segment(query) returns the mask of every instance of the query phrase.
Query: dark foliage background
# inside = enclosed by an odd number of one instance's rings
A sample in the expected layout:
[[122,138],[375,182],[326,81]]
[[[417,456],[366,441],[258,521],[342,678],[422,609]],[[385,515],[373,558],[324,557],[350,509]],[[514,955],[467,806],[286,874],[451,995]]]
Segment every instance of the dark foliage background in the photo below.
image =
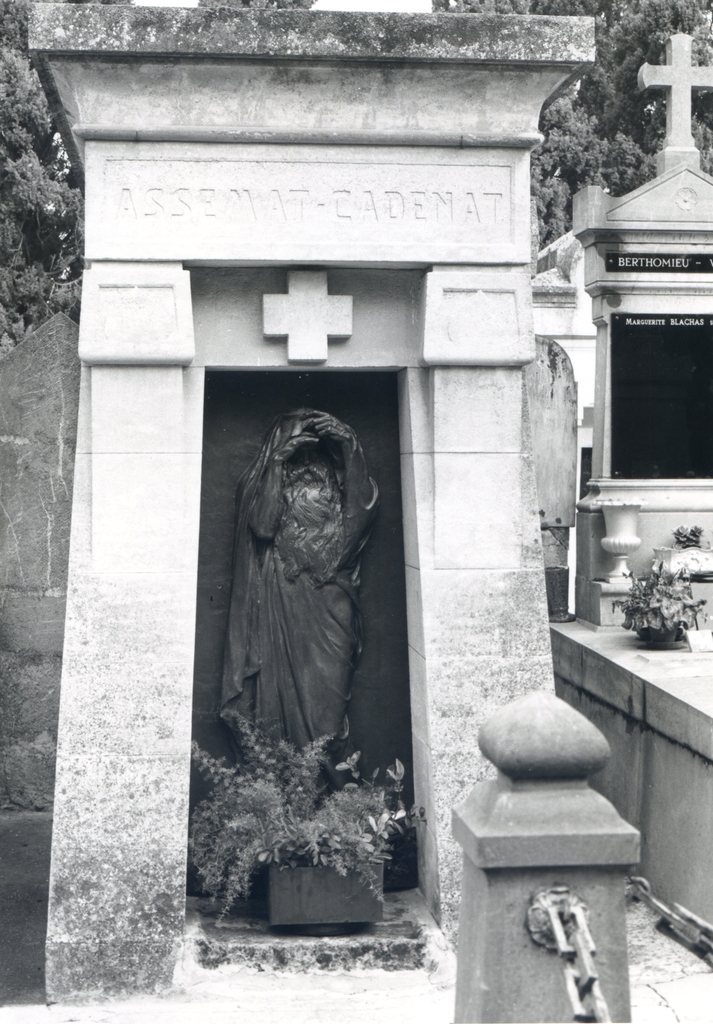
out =
[[0,355],[60,310],[77,319],[79,306],[82,199],[38,79],[27,57],[27,0],[0,0]]
[[[532,193],[537,205],[542,246],[571,228],[572,196],[586,184],[598,184],[614,195],[625,194],[651,178],[665,127],[663,93],[639,93],[635,80],[642,63],[663,63],[665,38],[679,31],[694,35],[694,63],[713,64],[709,0],[434,0],[434,11],[555,15],[590,15],[596,17],[597,59],[593,69],[543,113],[540,128],[546,138],[532,156]],[[82,198],[27,51],[27,0],[0,0],[0,356],[59,310],[78,319],[82,261]],[[695,93],[692,131],[702,153],[702,169],[713,172],[713,92]],[[236,7],[307,8],[314,0],[222,0],[222,4]],[[63,2],[116,3],[120,0],[59,0]],[[221,0],[200,0],[202,6],[219,6]]]
[[[613,195],[623,195],[655,176],[655,157],[665,133],[665,107],[662,91],[640,93],[637,89],[637,72],[642,63],[660,64],[665,62],[665,39],[681,31],[694,35],[693,62],[702,65],[713,64],[710,0],[434,0],[434,11],[595,16],[596,24],[597,63],[568,93],[554,102],[542,115],[540,128],[546,139],[532,155],[532,193],[537,203],[541,245],[547,244],[571,228],[572,195],[588,184],[600,185]],[[713,92],[695,92],[693,134],[702,153],[702,169],[713,172]]]

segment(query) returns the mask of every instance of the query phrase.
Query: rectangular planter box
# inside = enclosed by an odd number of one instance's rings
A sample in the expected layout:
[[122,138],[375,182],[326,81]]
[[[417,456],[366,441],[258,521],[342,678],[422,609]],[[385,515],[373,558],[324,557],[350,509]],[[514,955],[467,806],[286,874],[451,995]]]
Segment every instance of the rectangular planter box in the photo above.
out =
[[[269,925],[299,925],[373,922],[383,920],[383,906],[361,874],[355,871],[341,877],[334,869],[321,866],[279,869],[272,864],[269,873]],[[373,866],[375,884],[380,892],[383,887],[383,864]]]

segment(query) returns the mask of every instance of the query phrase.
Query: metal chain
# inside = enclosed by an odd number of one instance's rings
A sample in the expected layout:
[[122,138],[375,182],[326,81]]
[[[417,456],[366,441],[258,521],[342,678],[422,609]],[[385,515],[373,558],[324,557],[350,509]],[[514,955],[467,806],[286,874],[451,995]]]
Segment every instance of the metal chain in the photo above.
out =
[[652,895],[650,884],[644,877],[632,877],[631,881],[638,889],[636,896],[661,915],[657,928],[686,947],[713,967],[713,925],[675,902],[672,908]]
[[[594,960],[596,950],[587,923],[587,905],[566,886],[556,886],[548,890],[538,893],[533,899],[527,915],[527,929],[535,942],[557,952],[563,961],[565,984],[571,1004],[575,1022],[612,1022],[607,1004],[602,993]],[[589,1007],[584,1006],[584,999],[588,1001]]]

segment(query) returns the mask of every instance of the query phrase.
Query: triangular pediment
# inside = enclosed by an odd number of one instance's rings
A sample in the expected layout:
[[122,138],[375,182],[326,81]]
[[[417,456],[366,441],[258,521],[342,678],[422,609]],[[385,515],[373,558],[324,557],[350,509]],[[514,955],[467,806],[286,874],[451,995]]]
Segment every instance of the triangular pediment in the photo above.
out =
[[664,175],[657,177],[626,196],[618,199],[610,199],[611,204],[606,213],[606,222],[613,225],[635,227],[660,226],[681,226],[710,227],[713,223],[713,177],[685,166],[673,169]]

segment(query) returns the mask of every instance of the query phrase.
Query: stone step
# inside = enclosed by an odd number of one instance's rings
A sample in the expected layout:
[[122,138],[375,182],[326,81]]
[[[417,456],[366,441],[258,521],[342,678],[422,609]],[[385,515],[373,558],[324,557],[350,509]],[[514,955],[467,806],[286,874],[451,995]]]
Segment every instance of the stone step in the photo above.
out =
[[248,900],[228,916],[220,920],[220,906],[208,898],[189,897],[187,902],[186,941],[189,955],[198,966],[210,969],[230,965],[261,970],[290,972],[321,971],[337,971],[377,968],[390,971],[434,969],[444,944],[442,934],[428,911],[418,889],[384,894],[384,921],[361,926],[351,934],[322,936],[297,934],[286,928],[272,928],[268,925],[266,901]]

